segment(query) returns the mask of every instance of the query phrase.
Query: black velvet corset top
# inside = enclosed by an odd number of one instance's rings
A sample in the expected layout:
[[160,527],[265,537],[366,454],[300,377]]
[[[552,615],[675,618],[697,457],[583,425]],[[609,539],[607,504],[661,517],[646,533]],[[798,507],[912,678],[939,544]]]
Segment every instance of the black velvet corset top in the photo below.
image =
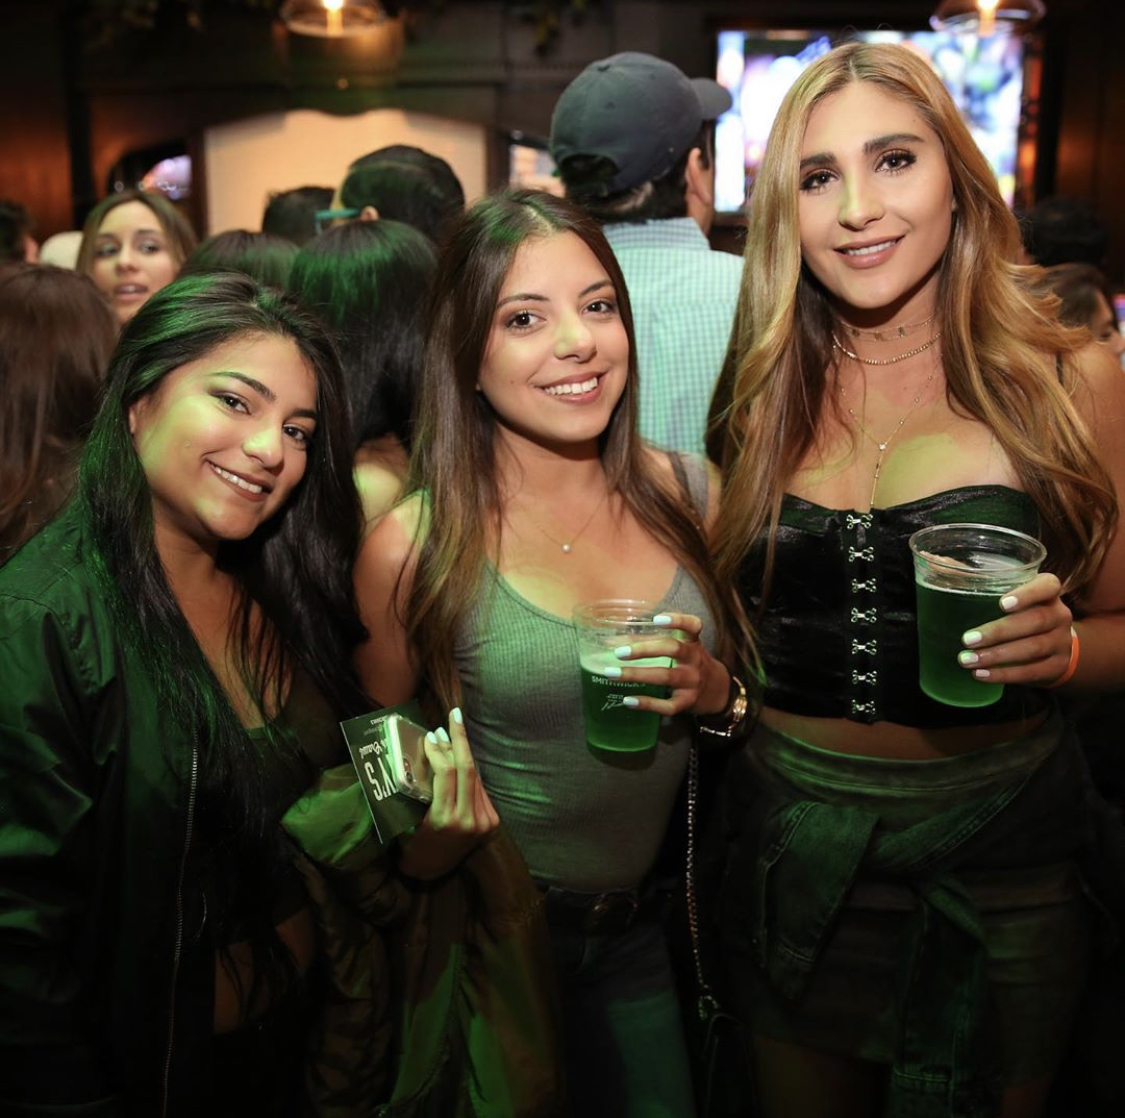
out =
[[742,592],[755,624],[766,673],[765,705],[806,716],[845,718],[866,723],[884,720],[916,727],[941,727],[1002,722],[1024,717],[1041,708],[1041,700],[1029,689],[1007,685],[999,701],[990,706],[965,709],[944,705],[929,698],[919,689],[914,577],[908,539],[917,530],[934,524],[967,522],[993,524],[1037,535],[1039,514],[1029,495],[1005,486],[991,485],[950,490],[914,501],[864,513],[826,508],[786,494],[778,528],[773,576],[764,610],[759,611],[765,539],[753,548],[739,573]]

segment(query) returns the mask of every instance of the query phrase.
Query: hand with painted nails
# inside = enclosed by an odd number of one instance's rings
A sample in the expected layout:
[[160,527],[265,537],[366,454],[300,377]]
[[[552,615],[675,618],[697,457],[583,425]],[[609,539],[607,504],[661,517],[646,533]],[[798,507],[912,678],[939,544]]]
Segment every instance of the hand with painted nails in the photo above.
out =
[[[665,699],[632,695],[624,699],[624,705],[665,715],[671,715],[687,711],[697,714],[717,713],[726,707],[730,688],[730,674],[721,662],[712,657],[700,640],[703,624],[698,616],[674,613],[653,616],[654,624],[669,631],[666,636],[646,638],[617,649],[616,654],[622,665],[613,676],[628,681],[661,685],[669,688],[669,696]],[[650,658],[672,659],[671,666],[630,666],[630,662]]]
[[1049,686],[1061,678],[1070,664],[1072,613],[1062,600],[1060,580],[1053,574],[1041,573],[1001,598],[1000,606],[1007,616],[965,633],[962,639],[966,648],[957,657],[961,666],[980,680],[1000,684],[1021,684],[1029,686]]
[[451,710],[448,732],[441,728],[426,735],[425,750],[433,772],[433,799],[420,827],[401,847],[400,868],[410,876],[423,880],[430,880],[441,876],[453,869],[489,834],[499,825],[499,817],[481,781],[472,756],[460,708]]

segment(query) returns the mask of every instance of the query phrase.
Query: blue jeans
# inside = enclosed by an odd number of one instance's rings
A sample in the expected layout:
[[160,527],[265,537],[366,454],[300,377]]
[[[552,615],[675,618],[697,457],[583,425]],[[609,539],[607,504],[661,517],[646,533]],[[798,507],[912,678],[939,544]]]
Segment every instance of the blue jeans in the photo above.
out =
[[623,932],[590,935],[573,928],[551,927],[551,939],[561,1000],[563,1052],[570,1112],[577,1118],[692,1118],[695,1114],[690,1073],[668,951],[662,927],[656,920],[640,919]]

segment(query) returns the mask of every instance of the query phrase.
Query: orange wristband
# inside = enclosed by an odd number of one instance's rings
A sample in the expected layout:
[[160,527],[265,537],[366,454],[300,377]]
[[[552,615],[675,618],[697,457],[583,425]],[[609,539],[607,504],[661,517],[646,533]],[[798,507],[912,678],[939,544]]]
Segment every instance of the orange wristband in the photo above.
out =
[[1071,630],[1071,646],[1069,662],[1062,675],[1053,682],[1047,685],[1047,689],[1055,689],[1067,683],[1074,675],[1078,666],[1080,651],[1080,640],[1076,630],[1072,625]]

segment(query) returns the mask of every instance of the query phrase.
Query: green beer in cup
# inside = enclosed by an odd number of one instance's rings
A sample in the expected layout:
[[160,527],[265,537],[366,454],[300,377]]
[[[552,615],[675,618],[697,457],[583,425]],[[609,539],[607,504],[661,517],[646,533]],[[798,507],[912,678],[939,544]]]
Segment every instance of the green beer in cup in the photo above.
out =
[[652,617],[660,610],[656,604],[641,600],[604,599],[581,604],[574,609],[573,618],[577,637],[584,717],[588,743],[598,748],[618,752],[637,752],[650,749],[655,745],[660,723],[660,714],[624,707],[623,700],[629,696],[667,697],[667,687],[611,678],[605,674],[606,667],[671,667],[670,657],[648,657],[624,661],[617,659],[615,649],[652,637],[667,637],[671,631],[652,624]]
[[914,533],[908,542],[913,555],[916,588],[920,688],[938,702],[960,707],[984,707],[999,700],[1004,685],[980,681],[958,663],[958,655],[964,648],[962,634],[1003,616],[999,601],[1006,593],[1030,580],[1037,573],[1046,553],[1040,541],[1012,529],[980,524],[935,525]]

